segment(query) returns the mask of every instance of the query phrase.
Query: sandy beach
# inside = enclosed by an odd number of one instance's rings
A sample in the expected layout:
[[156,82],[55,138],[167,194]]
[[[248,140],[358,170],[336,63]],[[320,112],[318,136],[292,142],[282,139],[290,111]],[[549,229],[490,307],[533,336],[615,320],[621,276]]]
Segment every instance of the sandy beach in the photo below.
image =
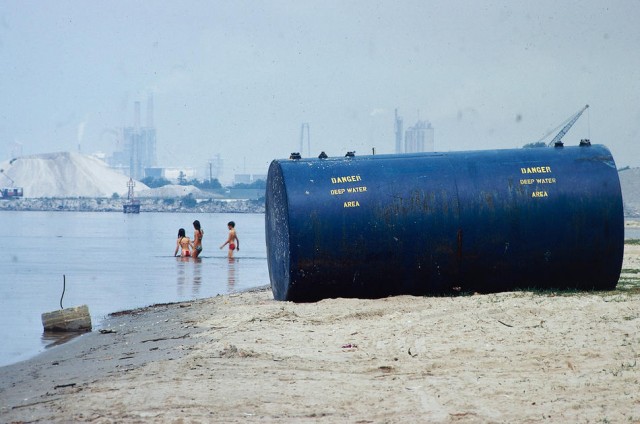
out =
[[274,301],[269,288],[191,302],[155,306],[113,315],[103,327],[29,360],[0,369],[0,422],[178,422],[398,423],[415,422],[449,423],[510,422],[640,423],[640,245],[625,245],[623,272],[617,290],[609,292],[549,293],[518,292],[450,297],[423,297],[401,296],[374,300],[329,299],[307,304]]

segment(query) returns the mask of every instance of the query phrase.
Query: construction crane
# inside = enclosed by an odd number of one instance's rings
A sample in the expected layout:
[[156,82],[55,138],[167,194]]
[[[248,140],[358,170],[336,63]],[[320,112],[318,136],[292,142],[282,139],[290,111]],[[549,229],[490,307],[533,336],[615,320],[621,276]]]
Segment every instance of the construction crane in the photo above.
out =
[[575,114],[543,136],[539,141],[534,144],[542,143],[545,139],[559,128],[562,127],[560,131],[548,144],[548,146],[562,146],[562,137],[567,133],[577,120],[581,116],[585,110],[589,108],[589,105],[587,104]]
[[551,146],[562,145],[561,139],[569,130],[574,124],[584,111],[590,107],[587,103],[582,109],[572,116],[557,135],[553,138],[549,144]]
[[9,180],[10,180],[12,185],[15,185],[15,181],[4,172],[4,169],[0,169],[0,173]]
[[[23,187],[15,187],[15,181],[5,173],[4,169],[0,169],[0,174],[7,178],[11,183],[12,187],[0,187],[0,199],[3,199],[19,197],[23,197]],[[9,163],[13,163],[13,159],[12,161]]]

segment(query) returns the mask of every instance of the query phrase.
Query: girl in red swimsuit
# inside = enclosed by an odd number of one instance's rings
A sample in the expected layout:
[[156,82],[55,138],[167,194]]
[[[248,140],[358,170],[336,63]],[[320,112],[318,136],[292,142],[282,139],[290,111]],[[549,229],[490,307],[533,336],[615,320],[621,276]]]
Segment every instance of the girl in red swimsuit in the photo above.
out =
[[187,237],[183,228],[180,228],[178,234],[176,246],[174,253],[175,257],[177,254],[179,249],[181,249],[180,257],[190,257],[191,255],[190,246],[191,242],[189,238]]

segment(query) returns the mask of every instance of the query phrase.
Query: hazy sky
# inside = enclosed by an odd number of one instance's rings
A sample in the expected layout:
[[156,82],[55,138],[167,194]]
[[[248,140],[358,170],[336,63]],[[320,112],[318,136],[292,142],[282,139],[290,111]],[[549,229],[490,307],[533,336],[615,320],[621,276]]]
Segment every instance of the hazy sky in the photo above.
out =
[[577,144],[582,137],[609,146],[619,167],[640,165],[640,2],[635,0],[465,1],[438,0],[402,1],[149,1],[27,1],[1,0],[0,9],[0,160],[8,159],[16,142],[22,145],[23,154],[63,151],[110,152],[119,146],[112,130],[133,125],[135,101],[141,101],[143,125],[148,94],[154,95],[159,165],[203,167],[210,158],[219,153],[226,164],[223,182],[236,173],[265,173],[270,161],[300,150],[301,123],[309,123],[313,157],[323,150],[331,156],[343,156],[349,149],[361,154],[394,152],[394,108],[404,119],[405,128],[420,119],[430,121],[435,129],[435,148],[440,151],[518,147],[539,139],[588,103],[590,107],[565,137],[565,144]]

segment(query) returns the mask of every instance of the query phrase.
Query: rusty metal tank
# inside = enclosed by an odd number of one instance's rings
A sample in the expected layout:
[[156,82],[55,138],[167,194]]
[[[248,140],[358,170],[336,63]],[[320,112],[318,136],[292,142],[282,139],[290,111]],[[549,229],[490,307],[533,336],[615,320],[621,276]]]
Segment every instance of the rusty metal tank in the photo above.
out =
[[313,301],[330,297],[351,297],[374,298],[400,294],[421,295],[457,292],[494,292],[525,288],[552,289],[615,289],[621,270],[624,242],[624,227],[622,197],[616,166],[609,150],[603,145],[435,153],[309,158],[274,160],[270,165],[267,181],[265,221],[268,265],[272,291],[276,300]]

